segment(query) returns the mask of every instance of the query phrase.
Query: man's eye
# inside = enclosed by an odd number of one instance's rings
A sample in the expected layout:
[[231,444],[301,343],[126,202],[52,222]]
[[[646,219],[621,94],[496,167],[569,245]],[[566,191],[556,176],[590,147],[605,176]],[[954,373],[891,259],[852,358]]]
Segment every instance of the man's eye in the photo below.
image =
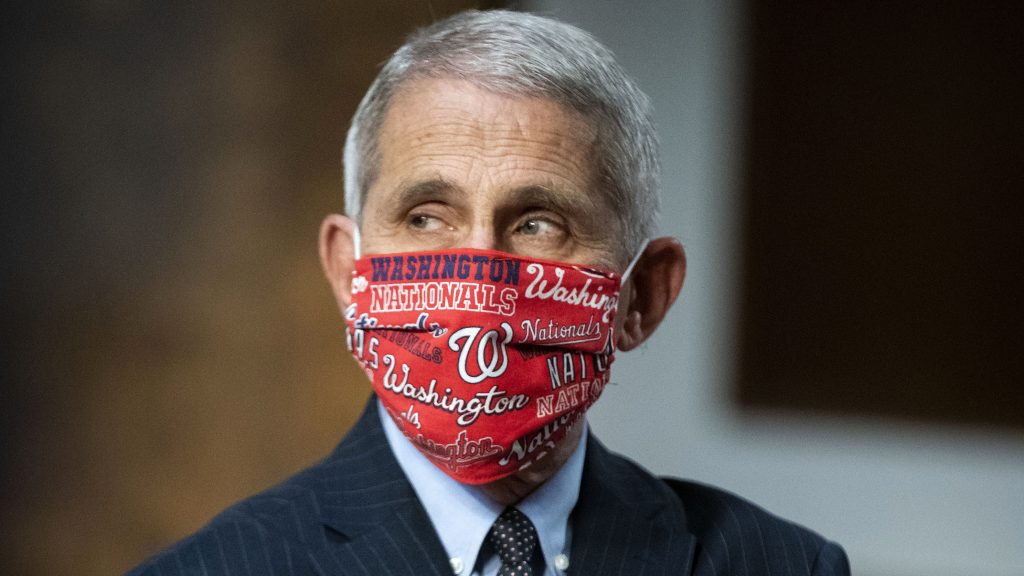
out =
[[409,225],[413,228],[420,230],[435,230],[440,228],[441,224],[440,220],[432,216],[421,214],[413,214],[409,220]]
[[529,235],[536,235],[549,234],[557,232],[557,226],[553,223],[543,219],[537,218],[531,218],[524,221],[519,227],[520,234]]

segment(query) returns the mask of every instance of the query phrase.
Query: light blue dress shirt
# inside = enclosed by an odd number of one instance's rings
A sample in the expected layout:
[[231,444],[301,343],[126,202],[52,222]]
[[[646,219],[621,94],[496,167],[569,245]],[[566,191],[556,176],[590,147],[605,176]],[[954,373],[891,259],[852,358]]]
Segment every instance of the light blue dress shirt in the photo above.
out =
[[[477,567],[478,555],[491,526],[505,507],[491,500],[474,486],[459,483],[441,471],[413,446],[387,414],[379,399],[379,413],[387,440],[399,464],[408,478],[432,522],[449,557],[453,573],[459,576],[494,576],[500,566],[500,560],[493,553],[490,558],[481,558]],[[588,430],[584,419],[580,443],[567,461],[556,474],[515,506],[532,521],[537,531],[546,567],[543,576],[563,576],[569,565],[570,526],[568,521],[579,495]]]

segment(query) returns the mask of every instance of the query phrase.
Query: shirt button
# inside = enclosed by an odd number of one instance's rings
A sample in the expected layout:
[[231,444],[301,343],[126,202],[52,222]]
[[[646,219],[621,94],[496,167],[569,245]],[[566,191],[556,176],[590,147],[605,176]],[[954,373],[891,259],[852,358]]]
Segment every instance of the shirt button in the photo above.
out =
[[557,570],[565,572],[569,566],[569,557],[565,554],[558,554],[554,560],[554,564]]
[[454,557],[450,559],[450,565],[452,570],[454,574],[458,575],[462,573],[464,569],[464,564],[463,560],[459,557]]

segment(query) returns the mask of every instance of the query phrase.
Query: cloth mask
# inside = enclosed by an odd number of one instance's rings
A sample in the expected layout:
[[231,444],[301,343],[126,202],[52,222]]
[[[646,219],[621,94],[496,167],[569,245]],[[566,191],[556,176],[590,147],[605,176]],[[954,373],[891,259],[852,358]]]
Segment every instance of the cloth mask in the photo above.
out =
[[621,284],[619,274],[592,267],[528,258],[488,250],[460,249],[367,256],[356,260],[352,283],[352,300],[345,313],[348,347],[373,384],[373,389],[400,430],[427,459],[457,481],[469,484],[488,483],[527,468],[553,449],[580,420],[607,384],[614,355],[614,321]]

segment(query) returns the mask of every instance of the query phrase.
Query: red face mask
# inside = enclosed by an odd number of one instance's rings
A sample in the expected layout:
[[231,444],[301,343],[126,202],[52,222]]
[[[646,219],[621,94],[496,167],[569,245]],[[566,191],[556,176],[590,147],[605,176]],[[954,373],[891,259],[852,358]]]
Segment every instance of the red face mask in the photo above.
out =
[[459,482],[474,484],[490,482],[520,471],[554,448],[597,399],[607,383],[614,352],[613,326],[620,286],[618,274],[589,267],[520,257],[495,251],[462,249],[367,256],[357,261],[352,283],[352,301],[346,312],[348,345],[392,419],[413,444],[444,472]]

